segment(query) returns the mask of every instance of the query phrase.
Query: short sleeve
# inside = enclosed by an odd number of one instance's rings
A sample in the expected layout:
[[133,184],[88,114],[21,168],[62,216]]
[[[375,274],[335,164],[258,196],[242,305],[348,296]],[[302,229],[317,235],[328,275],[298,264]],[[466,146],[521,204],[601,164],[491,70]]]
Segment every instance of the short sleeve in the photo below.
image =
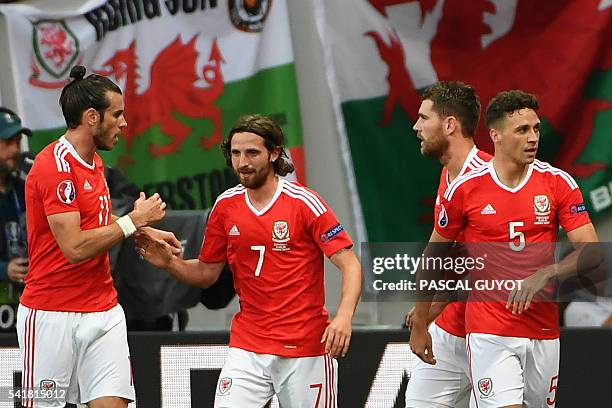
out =
[[211,263],[224,262],[227,258],[227,235],[224,229],[223,220],[223,207],[217,206],[211,211],[204,233],[204,239],[200,253],[199,260],[203,262]]
[[305,210],[309,221],[309,230],[313,239],[328,258],[340,250],[353,247],[353,243],[348,234],[344,229],[343,225],[338,221],[334,213],[328,205],[317,195],[317,200],[326,211],[321,212],[317,211],[316,213],[308,209]]
[[37,178],[35,184],[37,190],[40,194],[46,216],[63,213],[80,211],[77,200],[78,191],[76,190],[74,176],[68,172],[60,172],[55,169],[48,170],[36,172]]
[[434,227],[436,231],[446,239],[455,240],[464,228],[466,223],[464,210],[463,206],[464,202],[464,190],[460,187],[454,191],[452,195],[446,194],[441,196],[440,199],[439,209],[437,212]]
[[565,172],[561,175],[557,176],[557,187],[556,191],[557,197],[557,215],[559,224],[568,232],[574,230],[591,222],[580,190],[574,179]]

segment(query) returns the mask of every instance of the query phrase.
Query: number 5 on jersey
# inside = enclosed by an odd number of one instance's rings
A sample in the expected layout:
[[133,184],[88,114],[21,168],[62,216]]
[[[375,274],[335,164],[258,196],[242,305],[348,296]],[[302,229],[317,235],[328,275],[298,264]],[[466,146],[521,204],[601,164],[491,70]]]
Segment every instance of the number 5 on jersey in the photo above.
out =
[[259,251],[259,257],[255,272],[255,276],[259,276],[260,275],[263,264],[265,251],[265,246],[263,245],[255,245],[250,247],[250,249],[255,251]]
[[[509,225],[510,242],[509,243],[511,249],[517,252],[522,251],[525,247],[525,236],[523,232],[515,230],[518,227],[523,227],[525,222],[510,222]],[[513,240],[518,237],[519,241],[518,246]]]

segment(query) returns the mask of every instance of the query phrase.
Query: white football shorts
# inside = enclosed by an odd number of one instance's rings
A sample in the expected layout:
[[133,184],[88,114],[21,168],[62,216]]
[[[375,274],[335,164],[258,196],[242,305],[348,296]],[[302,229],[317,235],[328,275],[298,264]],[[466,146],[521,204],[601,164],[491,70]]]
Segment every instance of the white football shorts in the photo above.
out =
[[453,335],[440,328],[434,322],[428,327],[432,338],[432,347],[436,362],[435,366],[428,364],[419,359],[411,372],[406,392],[406,408],[467,408],[469,404],[469,396],[471,389],[467,359],[465,338]]
[[135,398],[124,311],[119,304],[106,312],[79,313],[36,310],[20,305],[18,309],[17,324],[18,341],[24,363],[22,374],[23,407],[29,408],[64,407],[65,403],[85,403],[98,398],[108,396],[122,397],[133,402]]
[[268,354],[260,354],[233,347],[230,347],[217,384],[214,408],[261,408],[276,394],[281,407],[286,408],[337,408],[337,361],[329,355],[287,358]]
[[524,408],[551,408],[555,407],[559,365],[560,344],[558,339],[549,340],[509,337],[478,333],[469,333],[466,338],[468,363],[470,367],[473,386],[470,403],[470,408],[497,408],[521,403]]

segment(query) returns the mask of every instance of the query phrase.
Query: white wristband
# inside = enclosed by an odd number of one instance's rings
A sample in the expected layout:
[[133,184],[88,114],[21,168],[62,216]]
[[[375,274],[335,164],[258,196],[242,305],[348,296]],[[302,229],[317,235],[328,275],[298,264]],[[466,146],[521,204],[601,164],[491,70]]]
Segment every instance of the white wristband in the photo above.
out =
[[118,218],[116,222],[123,232],[125,238],[129,237],[130,236],[135,233],[137,229],[133,222],[129,216],[130,215],[125,215],[119,218]]

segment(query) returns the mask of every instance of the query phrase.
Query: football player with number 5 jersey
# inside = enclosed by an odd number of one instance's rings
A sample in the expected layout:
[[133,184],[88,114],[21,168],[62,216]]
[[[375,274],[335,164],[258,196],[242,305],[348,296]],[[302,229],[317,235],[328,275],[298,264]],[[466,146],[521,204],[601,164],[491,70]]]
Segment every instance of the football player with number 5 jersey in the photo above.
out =
[[[360,295],[362,275],[359,262],[352,250],[352,241],[329,207],[317,193],[296,183],[279,178],[293,171],[293,165],[285,159],[282,130],[271,118],[260,115],[244,116],[230,131],[223,148],[227,163],[233,167],[241,184],[224,192],[218,197],[209,217],[199,258],[186,261],[172,254],[168,245],[162,241],[139,239],[137,245],[142,256],[154,265],[165,269],[182,281],[206,288],[216,281],[227,260],[233,273],[235,289],[240,299],[240,308],[232,323],[228,355],[218,381],[214,407],[262,407],[276,394],[282,407],[337,407],[337,365],[335,358],[346,354],[350,342],[352,317]],[[324,255],[342,272],[342,294],[336,317],[330,322],[325,308]]]
[[597,241],[597,236],[584,206],[582,196],[574,179],[567,173],[535,158],[539,140],[540,121],[536,112],[538,105],[536,97],[520,90],[499,93],[487,106],[486,120],[495,148],[495,155],[490,163],[455,180],[448,188],[441,201],[442,214],[435,226],[435,242],[450,242],[462,233],[466,242],[475,243],[471,249],[496,248],[489,255],[485,271],[478,276],[507,276],[516,281],[522,280],[522,286],[507,290],[505,299],[492,297],[486,290],[472,292],[466,310],[467,351],[473,389],[471,407],[505,407],[510,408],[533,407],[555,407],[559,357],[559,331],[557,309],[554,299],[535,300],[549,292],[554,282],[579,273],[575,256],[569,256],[555,265],[553,256],[540,256],[541,252],[552,255],[559,228],[563,226],[578,255],[590,243]]

